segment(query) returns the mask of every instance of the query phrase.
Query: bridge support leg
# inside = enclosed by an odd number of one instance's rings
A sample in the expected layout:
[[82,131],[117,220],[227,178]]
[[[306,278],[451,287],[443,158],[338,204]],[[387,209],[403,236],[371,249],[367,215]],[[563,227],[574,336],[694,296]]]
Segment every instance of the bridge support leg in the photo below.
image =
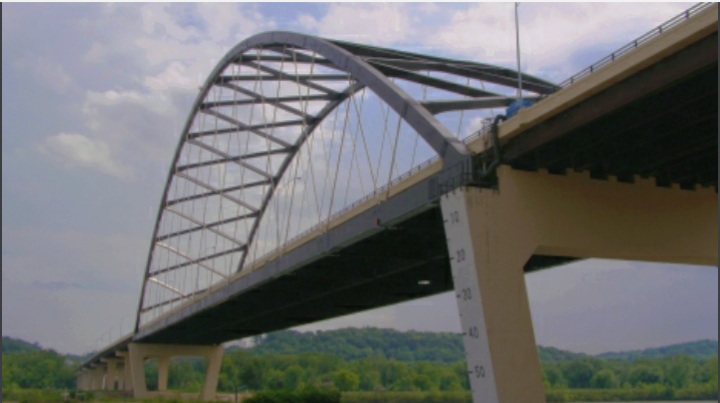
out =
[[88,373],[85,368],[83,368],[77,373],[76,378],[76,388],[79,390],[89,390]]
[[131,368],[129,352],[121,351],[123,352],[116,352],[116,356],[120,357],[123,361],[122,387],[124,391],[129,392],[133,390],[133,386]]
[[104,388],[104,389],[111,391],[116,390],[115,385],[116,387],[117,370],[118,366],[116,365],[121,361],[116,358],[107,358],[102,360],[107,364],[106,378]]
[[468,188],[443,196],[441,202],[456,294],[464,339],[468,368],[468,374],[474,402],[493,403],[538,403],[545,402],[540,366],[536,348],[529,306],[524,279],[523,266],[529,255],[528,245],[517,245],[515,229],[497,233],[487,227],[489,221],[486,198],[490,195],[490,191]]
[[524,277],[524,266],[533,255],[618,259],[718,266],[718,198],[713,189],[683,190],[676,188],[658,188],[653,180],[636,179],[635,183],[591,179],[587,173],[571,173],[560,175],[519,171],[502,166],[498,171],[498,190],[465,188],[443,196],[441,202],[459,310],[463,327],[473,398],[477,402],[545,402]]
[[158,391],[167,391],[168,376],[169,366],[169,362],[170,356],[162,356],[158,358]]
[[90,390],[103,390],[103,384],[105,373],[105,367],[99,365],[92,368],[91,373],[91,385]]
[[199,397],[203,400],[211,400],[215,397],[223,353],[222,345],[211,346],[189,345],[170,345],[152,344],[130,343],[128,349],[133,392],[134,398],[146,398],[151,396],[146,387],[144,368],[144,360],[150,358],[159,358],[159,377],[158,381],[159,391],[164,391],[167,387],[168,362],[171,357],[179,356],[192,357],[202,357],[207,359],[207,366],[204,385]]

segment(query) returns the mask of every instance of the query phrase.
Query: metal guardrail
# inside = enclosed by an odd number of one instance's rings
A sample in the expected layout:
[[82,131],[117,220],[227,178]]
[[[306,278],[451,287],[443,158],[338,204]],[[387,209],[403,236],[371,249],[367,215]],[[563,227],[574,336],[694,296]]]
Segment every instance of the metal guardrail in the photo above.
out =
[[660,35],[697,14],[710,7],[714,3],[699,3],[688,9],[662,24],[608,55],[560,83],[559,87],[564,88],[591,74],[595,71],[613,62],[618,58]]

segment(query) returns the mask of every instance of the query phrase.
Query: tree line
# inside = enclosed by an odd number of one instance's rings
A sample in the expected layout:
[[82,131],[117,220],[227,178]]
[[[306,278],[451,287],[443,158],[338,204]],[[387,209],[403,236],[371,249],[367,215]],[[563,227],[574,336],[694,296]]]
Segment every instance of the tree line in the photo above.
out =
[[[255,339],[251,348],[230,347],[226,349],[220,377],[219,389],[228,392],[236,390],[301,390],[307,387],[335,388],[342,391],[388,392],[417,391],[455,392],[469,390],[461,335],[449,333],[400,332],[395,330],[367,328],[305,333],[290,331],[277,332]],[[617,396],[670,398],[684,396],[716,398],[718,381],[717,360],[717,342],[704,341],[632,353],[618,358],[600,358],[549,347],[538,347],[545,388],[552,400],[562,401],[567,391],[582,391],[586,394],[615,390]],[[202,382],[203,361],[178,359],[172,363],[169,376],[170,385],[180,389],[199,389]],[[148,380],[152,384],[156,369],[151,362]],[[692,355],[676,353],[692,351]]]
[[[273,390],[300,391],[310,388],[333,389],[345,392],[391,393],[410,392],[463,393],[469,389],[461,335],[447,333],[400,332],[380,329],[344,329],[319,333],[277,332],[254,340],[254,347],[227,347],[223,360],[218,388],[221,392]],[[620,358],[601,358],[550,348],[539,347],[543,380],[549,401],[592,400],[608,396],[616,400],[654,398],[658,399],[687,398],[717,399],[718,385],[717,341],[713,345],[705,343],[703,352],[692,346],[695,355],[679,354],[646,357],[639,353]],[[5,394],[8,388],[44,388],[73,389],[75,385],[74,371],[80,363],[79,359],[62,355],[35,345],[13,343],[3,338],[2,374]],[[169,389],[199,391],[204,379],[205,361],[200,359],[178,358],[171,361],[168,380]],[[157,361],[151,359],[146,365],[146,379],[151,390],[157,387]]]

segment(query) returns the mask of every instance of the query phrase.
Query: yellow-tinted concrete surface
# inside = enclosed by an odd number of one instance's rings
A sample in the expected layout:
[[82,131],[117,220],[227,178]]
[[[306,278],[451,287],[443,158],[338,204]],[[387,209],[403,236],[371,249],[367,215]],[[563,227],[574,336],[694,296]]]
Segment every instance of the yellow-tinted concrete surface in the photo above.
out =
[[696,191],[657,187],[654,180],[637,179],[635,184],[590,179],[588,173],[570,173],[566,176],[516,171],[504,166],[499,172],[501,184],[498,198],[503,200],[504,221],[498,221],[497,226],[518,226],[526,233],[522,236],[535,244],[532,253],[587,258],[591,257],[718,266],[718,198],[713,189],[700,189]]
[[718,266],[718,198],[713,189],[691,191],[674,188],[659,188],[650,179],[632,184],[591,179],[587,174],[574,173],[564,176],[513,170],[507,166],[498,170],[499,190],[467,188],[457,191],[463,193],[469,222],[479,293],[481,300],[498,401],[504,403],[545,401],[524,277],[524,265],[533,254],[588,258],[592,257]]

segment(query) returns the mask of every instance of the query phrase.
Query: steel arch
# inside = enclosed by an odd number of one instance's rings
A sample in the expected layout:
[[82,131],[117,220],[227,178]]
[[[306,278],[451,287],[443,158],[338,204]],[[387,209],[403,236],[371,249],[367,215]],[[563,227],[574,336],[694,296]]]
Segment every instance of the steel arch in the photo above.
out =
[[[504,106],[511,102],[512,98],[473,87],[423,75],[418,71],[432,71],[480,80],[504,86],[513,86],[518,75],[515,71],[485,64],[453,60],[320,38],[289,32],[267,32],[248,38],[230,50],[211,72],[194,103],[178,143],[159,208],[149,252],[137,314],[135,333],[140,328],[142,312],[159,306],[176,302],[205,291],[198,289],[186,295],[169,284],[162,283],[156,276],[190,265],[198,265],[214,271],[201,263],[231,253],[242,253],[237,271],[242,269],[260,223],[279,182],[303,143],[330,112],[360,89],[367,87],[375,93],[427,142],[448,167],[470,157],[467,146],[435,118],[435,114],[447,111]],[[267,99],[262,95],[232,84],[237,77],[223,76],[223,72],[232,64],[247,65],[258,70],[257,81],[287,80],[285,72],[263,66],[265,62],[310,62],[305,51],[313,52],[312,63],[322,64],[346,74],[349,84],[343,91],[333,91],[313,83],[312,72],[302,83],[325,94]],[[198,221],[170,209],[175,204],[218,195],[229,199],[247,209],[248,213],[224,220],[253,220],[247,239],[239,241],[215,228],[225,223]],[[183,173],[188,170],[230,161],[240,165],[265,178],[237,186],[231,190],[268,186],[258,207],[227,196],[231,189],[214,188]],[[298,116],[300,120],[250,126],[214,110],[224,101],[207,102],[210,91],[217,87],[225,87],[250,98],[249,104],[268,104]],[[172,250],[162,241],[199,230],[210,231],[237,244],[234,249],[195,257],[173,250],[188,261],[151,271],[154,256],[159,247]],[[221,134],[225,132],[246,132],[255,134],[281,147],[267,151],[233,156],[197,140],[203,136]],[[392,81],[393,77],[448,91],[466,97],[460,100],[421,102],[412,97]],[[183,178],[205,188],[207,192],[173,200],[168,199],[171,186],[175,178]],[[210,133],[192,132],[193,121],[201,114],[212,115],[236,127],[215,130]],[[167,212],[181,215],[197,226],[159,236],[162,219]],[[271,154],[285,156],[277,172],[268,174],[244,161]],[[153,282],[181,296],[148,306],[145,299],[149,282]],[[180,164],[181,154],[187,144],[199,147],[219,158],[194,163]],[[327,102],[317,114],[312,115],[288,106],[287,102],[314,98]],[[542,95],[556,91],[555,85],[525,74],[523,80],[526,89]],[[299,125],[302,131],[294,145],[272,135],[274,128]],[[274,55],[262,56],[262,50],[271,51]],[[245,54],[260,49],[260,55]],[[271,134],[263,130],[270,128]]]

